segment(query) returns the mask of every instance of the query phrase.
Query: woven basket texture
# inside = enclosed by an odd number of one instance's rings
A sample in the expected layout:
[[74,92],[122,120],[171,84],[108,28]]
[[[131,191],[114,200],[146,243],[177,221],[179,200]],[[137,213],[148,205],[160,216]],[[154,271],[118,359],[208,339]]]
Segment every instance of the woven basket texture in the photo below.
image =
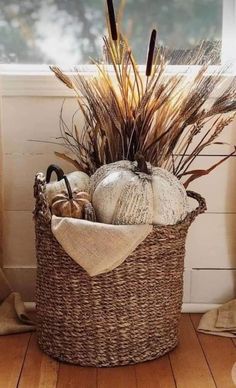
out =
[[36,176],[34,189],[36,204],[34,213],[36,237],[37,269],[36,301],[37,309],[37,337],[39,345],[44,352],[58,360],[84,366],[94,366],[99,367],[131,364],[153,359],[165,354],[177,345],[179,336],[178,328],[181,310],[183,291],[183,277],[186,236],[190,225],[197,215],[205,211],[206,207],[204,199],[198,194],[188,191],[188,195],[198,200],[199,204],[198,208],[187,215],[185,220],[173,226],[154,226],[153,230],[147,237],[121,265],[110,272],[96,276],[91,278],[82,268],[69,257],[53,236],[50,223],[51,217],[45,194],[45,179],[43,174],[39,172]]

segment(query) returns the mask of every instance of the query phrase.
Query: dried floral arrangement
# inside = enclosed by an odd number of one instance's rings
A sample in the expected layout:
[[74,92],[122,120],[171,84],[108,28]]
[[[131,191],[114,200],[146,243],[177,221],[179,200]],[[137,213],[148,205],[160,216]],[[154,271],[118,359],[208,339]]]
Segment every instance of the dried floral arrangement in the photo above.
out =
[[[162,49],[156,47],[157,34],[155,29],[151,34],[148,50],[145,75],[140,71],[128,42],[121,32],[116,20],[112,0],[107,0],[107,15],[108,37],[104,37],[104,61],[93,61],[97,69],[96,76],[88,77],[81,74],[76,69],[71,75],[67,75],[58,68],[52,65],[51,69],[60,80],[69,88],[73,90],[85,120],[83,128],[78,128],[74,123],[72,128],[68,128],[61,115],[61,137],[67,149],[75,155],[75,159],[64,153],[55,153],[72,163],[76,168],[89,174],[93,174],[100,166],[120,160],[134,160],[137,153],[154,166],[165,168],[184,181],[185,188],[194,180],[210,172],[231,156],[236,153],[236,146],[229,154],[207,169],[191,169],[191,165],[197,156],[207,147],[213,144],[222,145],[217,139],[224,129],[231,123],[235,116],[236,106],[236,93],[235,80],[234,78],[224,92],[210,104],[209,97],[222,83],[223,69],[215,71],[212,75],[208,73],[209,64],[201,65],[195,73],[168,75],[166,71],[168,63]],[[203,54],[199,49],[198,58]],[[197,58],[192,58],[195,63]]]

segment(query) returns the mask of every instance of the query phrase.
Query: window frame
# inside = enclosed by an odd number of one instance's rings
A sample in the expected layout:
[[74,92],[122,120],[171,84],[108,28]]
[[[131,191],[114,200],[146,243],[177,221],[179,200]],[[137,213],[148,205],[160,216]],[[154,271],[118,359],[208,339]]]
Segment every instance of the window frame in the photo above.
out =
[[[222,44],[221,55],[222,63],[225,64],[233,62],[234,71],[235,73],[236,63],[236,0],[223,0],[222,23]],[[233,52],[233,57],[232,55]]]
[[[12,64],[0,64],[0,96],[57,96],[70,97],[74,96],[73,92],[68,89],[56,79],[50,70],[48,65]],[[236,39],[233,38],[236,37],[236,0],[223,0],[222,15],[222,47],[221,54],[222,63],[221,67],[225,65],[225,72],[224,74],[227,79],[236,74]],[[184,65],[169,65],[167,69],[167,74],[184,74],[196,71],[199,66],[195,65],[188,66]],[[88,76],[94,75],[96,71],[96,66],[88,64],[89,65],[82,65],[76,66],[80,72]],[[220,66],[210,66],[209,72],[216,70]],[[140,65],[141,74],[145,72],[145,65]],[[62,69],[67,72],[68,68]],[[234,56],[232,58],[232,52]]]

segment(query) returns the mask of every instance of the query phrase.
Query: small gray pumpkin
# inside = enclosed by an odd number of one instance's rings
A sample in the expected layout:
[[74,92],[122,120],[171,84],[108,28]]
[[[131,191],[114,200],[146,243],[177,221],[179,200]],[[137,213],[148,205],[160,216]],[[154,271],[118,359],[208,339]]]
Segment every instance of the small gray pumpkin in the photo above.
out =
[[63,178],[66,186],[67,192],[65,191],[56,195],[52,200],[51,209],[51,213],[59,217],[69,217],[81,219],[84,219],[95,222],[96,220],[95,212],[91,203],[91,197],[89,193],[85,192],[72,191],[67,177],[64,174]]
[[[67,191],[65,181],[63,178],[64,174],[63,170],[59,166],[52,164],[47,168],[46,179],[46,194],[49,205],[51,205],[54,197],[58,194]],[[80,192],[88,192],[89,190],[90,180],[89,176],[85,173],[80,171],[74,171],[74,172],[67,174],[67,178],[72,189]],[[50,182],[50,179],[53,172],[55,172],[57,177],[57,181]]]

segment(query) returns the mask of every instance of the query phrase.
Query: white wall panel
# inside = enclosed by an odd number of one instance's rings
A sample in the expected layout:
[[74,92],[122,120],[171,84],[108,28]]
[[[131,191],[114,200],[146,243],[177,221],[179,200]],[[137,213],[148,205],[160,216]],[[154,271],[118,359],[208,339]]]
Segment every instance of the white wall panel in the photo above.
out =
[[[207,205],[207,211],[210,212],[236,213],[236,157],[232,157],[219,166],[208,175],[203,176],[200,178],[194,181],[189,185],[188,189],[198,192],[206,199]],[[216,156],[201,156],[196,159],[190,169],[206,169],[218,162],[222,157]]]
[[37,172],[45,172],[49,164],[54,163],[58,163],[63,168],[66,173],[73,170],[73,166],[61,159],[56,157],[53,152],[45,154],[4,154],[4,190],[3,194],[4,200],[4,210],[18,211],[27,210],[32,211],[34,204],[33,191],[34,177]]
[[21,293],[22,297],[24,301],[30,302],[34,301],[35,292],[36,276],[36,269],[34,268],[4,268],[4,272],[8,280],[9,280],[10,284],[14,291]]
[[207,214],[207,213],[197,217],[191,226],[188,234],[186,248],[186,259],[185,264],[187,268],[236,268],[236,214]]
[[191,273],[191,294],[190,298],[192,303],[200,303],[204,304],[209,303],[223,303],[232,299],[236,296],[236,270],[193,270]]
[[[3,140],[4,152],[8,154],[16,153],[21,154],[29,153],[34,154],[52,152],[57,146],[51,144],[34,142],[28,141],[32,139],[46,141],[55,141],[56,137],[60,136],[59,123],[59,119],[60,113],[64,99],[59,97],[54,98],[44,97],[4,97],[2,104],[2,116]],[[64,104],[63,117],[67,125],[71,127],[71,118],[78,108],[75,99],[67,98]],[[80,122],[81,115],[77,114],[77,122]],[[56,150],[61,151],[60,147]]]
[[34,232],[34,228],[33,217],[32,212],[18,211],[4,211],[3,218],[3,223],[4,227],[3,232],[3,250],[4,254],[3,259],[3,266],[14,266],[16,267],[36,265],[35,255]]

